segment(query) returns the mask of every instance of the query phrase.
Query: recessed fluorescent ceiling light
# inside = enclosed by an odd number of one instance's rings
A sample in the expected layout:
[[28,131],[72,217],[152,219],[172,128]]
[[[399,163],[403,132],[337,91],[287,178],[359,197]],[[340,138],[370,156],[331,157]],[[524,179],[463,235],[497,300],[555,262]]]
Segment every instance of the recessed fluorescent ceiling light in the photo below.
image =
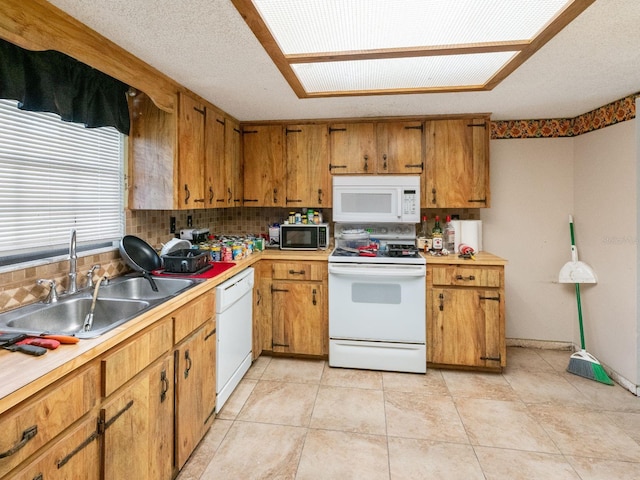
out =
[[596,0],[286,0],[231,0],[299,97],[481,90],[490,90]]

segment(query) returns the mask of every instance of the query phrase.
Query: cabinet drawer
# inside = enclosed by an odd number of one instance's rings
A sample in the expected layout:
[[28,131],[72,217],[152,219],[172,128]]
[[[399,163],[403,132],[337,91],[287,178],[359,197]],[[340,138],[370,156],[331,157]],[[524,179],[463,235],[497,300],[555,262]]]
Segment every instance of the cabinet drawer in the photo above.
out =
[[186,305],[177,310],[170,315],[174,321],[174,343],[178,343],[194,331],[201,325],[214,316],[215,310],[215,289],[203,294]]
[[103,396],[107,397],[149,365],[172,347],[172,326],[170,318],[166,318],[138,337],[130,341],[125,345],[102,359],[103,383]]
[[3,415],[0,419],[2,430],[0,437],[0,453],[5,457],[0,459],[0,478],[4,478],[5,474],[72,424],[92,409],[96,403],[99,392],[99,371],[97,363],[79,373],[74,373],[67,379],[48,387],[11,413]]
[[97,480],[101,477],[98,460],[100,456],[96,417],[89,417],[80,424],[73,428],[60,439],[55,441],[51,448],[46,449],[44,453],[35,460],[15,474],[14,480],[24,480],[64,478],[68,479]]
[[432,285],[439,285],[462,286],[473,286],[492,287],[499,288],[501,285],[501,277],[502,267],[486,266],[482,267],[451,265],[446,266],[431,266],[432,276]]
[[272,277],[275,280],[294,280],[315,281],[319,281],[323,280],[327,267],[326,263],[320,262],[300,262],[284,263],[278,262],[273,264]]

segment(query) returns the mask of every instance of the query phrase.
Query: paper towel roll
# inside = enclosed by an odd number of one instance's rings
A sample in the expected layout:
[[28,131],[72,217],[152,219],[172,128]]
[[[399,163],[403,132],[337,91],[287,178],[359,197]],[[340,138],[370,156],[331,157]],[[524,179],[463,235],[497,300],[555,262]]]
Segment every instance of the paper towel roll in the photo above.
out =
[[475,252],[479,252],[483,250],[482,241],[482,220],[459,220],[459,225],[455,224],[453,225],[456,230],[455,252],[458,253],[460,244],[465,244],[473,248]]

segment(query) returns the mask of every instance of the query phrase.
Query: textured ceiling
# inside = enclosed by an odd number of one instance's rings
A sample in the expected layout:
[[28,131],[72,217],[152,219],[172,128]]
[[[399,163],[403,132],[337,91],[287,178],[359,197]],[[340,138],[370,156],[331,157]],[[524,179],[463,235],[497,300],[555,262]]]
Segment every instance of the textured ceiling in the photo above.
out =
[[97,2],[93,0],[49,0],[53,4],[241,121],[262,120],[443,114],[491,112],[495,120],[573,117],[640,90],[640,0],[598,0],[492,91],[406,95],[390,95],[299,100],[229,0],[113,0]]

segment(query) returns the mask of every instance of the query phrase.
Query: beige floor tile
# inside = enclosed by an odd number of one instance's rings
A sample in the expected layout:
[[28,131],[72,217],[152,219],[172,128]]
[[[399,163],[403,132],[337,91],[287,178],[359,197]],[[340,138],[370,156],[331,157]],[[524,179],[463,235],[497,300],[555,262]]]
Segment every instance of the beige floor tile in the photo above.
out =
[[255,380],[245,378],[240,382],[229,398],[228,398],[223,407],[216,417],[219,419],[223,419],[234,420],[240,412],[246,401],[258,382]]
[[385,406],[387,422],[387,432],[388,436],[462,443],[468,443],[468,438],[451,397],[447,396],[427,395],[403,392],[389,391],[385,393]]
[[200,443],[196,450],[191,456],[175,480],[198,480],[204,472],[232,425],[231,421],[216,419],[207,433]]
[[368,435],[346,432],[309,429],[305,442],[295,480],[332,480],[362,479],[373,480],[389,480],[389,474],[387,442],[385,436]]
[[386,372],[382,372],[383,384],[384,391],[394,391],[418,393],[429,395],[448,395],[449,392],[443,378],[440,370],[429,369],[426,374]]
[[531,405],[528,409],[546,431],[563,454],[577,456],[585,456],[603,459],[626,461],[640,461],[640,445],[614,423],[608,413],[575,407],[543,405]]
[[484,476],[471,445],[402,438],[389,438],[389,457],[392,480],[417,480],[432,479],[461,480],[484,480]]
[[377,371],[337,368],[331,367],[325,363],[324,371],[321,380],[321,384],[340,387],[345,387],[360,388],[378,390],[382,390],[382,373]]
[[551,372],[555,371],[551,365],[539,354],[540,350],[516,347],[509,347],[507,350],[507,363],[506,372],[510,372],[514,370],[545,371]]
[[536,418],[529,414],[526,406],[520,401],[513,402],[493,400],[457,398],[455,402],[459,413],[472,445],[504,448],[547,453],[559,453],[551,438],[538,423]]
[[640,445],[640,413],[614,412],[610,412],[606,415],[613,420],[616,425],[622,429]]
[[286,382],[311,383],[318,384],[321,379],[325,362],[322,360],[308,360],[289,358],[281,358],[273,357],[262,375],[261,380],[279,381]]
[[251,366],[243,378],[248,379],[259,380],[264,372],[264,371],[271,361],[272,357],[265,356],[261,356],[254,360]]
[[568,460],[580,476],[581,480],[636,480],[640,479],[640,463],[623,462],[583,457],[568,457]]
[[202,476],[201,480],[242,479],[268,480],[277,479],[281,480],[294,479],[299,461],[306,433],[306,428],[235,421]]
[[318,389],[318,385],[263,381],[257,383],[237,417],[238,420],[297,426],[308,426],[311,416]]
[[382,390],[373,390],[327,386],[320,386],[310,424],[310,428],[334,430],[377,435],[386,435],[385,420],[384,397]]
[[[580,478],[572,467],[562,455],[495,448],[481,447],[474,448],[487,480],[530,480],[534,479],[555,480],[580,480]],[[613,480],[613,476],[608,480]]]
[[640,413],[640,398],[636,396],[629,391],[617,384],[611,386],[573,374],[566,373],[565,378],[591,402],[594,408],[610,411],[619,411]]
[[518,395],[521,400],[527,404],[537,404],[546,403],[560,405],[583,406],[592,406],[592,402],[561,374],[554,371],[532,371],[520,370],[516,372],[510,371],[505,373],[504,377]]
[[501,374],[458,371],[443,371],[442,374],[449,391],[453,397],[463,397],[514,401],[520,398]]
[[535,351],[557,372],[565,372],[570,361],[570,357],[573,352],[569,350],[548,350],[543,349]]

